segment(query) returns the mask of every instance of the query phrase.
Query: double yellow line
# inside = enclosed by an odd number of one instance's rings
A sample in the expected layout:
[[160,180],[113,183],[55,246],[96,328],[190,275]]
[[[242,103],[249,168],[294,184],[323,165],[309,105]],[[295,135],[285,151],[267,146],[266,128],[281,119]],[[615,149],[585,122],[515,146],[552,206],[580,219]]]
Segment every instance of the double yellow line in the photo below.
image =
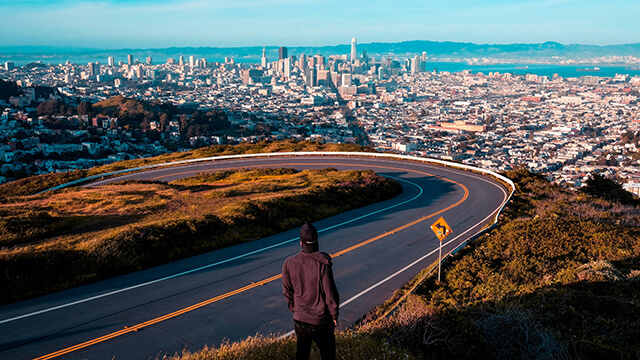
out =
[[121,330],[80,344],[60,350],[56,352],[34,359],[39,360],[52,359],[59,356],[64,355],[83,348],[115,338],[128,333],[137,331],[141,329],[161,322],[181,315],[192,311],[232,296],[265,284],[281,278],[281,274],[254,283],[210,299],[191,306],[139,324],[131,327],[126,327]]
[[[46,360],[55,358],[120,336],[121,336],[184,314],[214,303],[227,298],[280,279],[283,275],[279,274],[273,276],[215,297],[182,309],[130,327],[126,327],[123,329],[95,339],[79,344],[39,357],[33,360]],[[469,191],[467,187],[458,182],[421,171],[379,166],[367,166],[387,169],[407,171],[438,178],[458,185],[464,189],[464,196],[457,202],[441,210],[416,220],[392,230],[342,250],[330,255],[334,258],[342,255],[408,228],[426,220],[434,217],[462,204],[469,197]],[[281,166],[292,165],[290,164],[282,164]],[[309,164],[294,164],[297,165],[311,165]],[[330,165],[344,165],[342,164],[327,164]]]

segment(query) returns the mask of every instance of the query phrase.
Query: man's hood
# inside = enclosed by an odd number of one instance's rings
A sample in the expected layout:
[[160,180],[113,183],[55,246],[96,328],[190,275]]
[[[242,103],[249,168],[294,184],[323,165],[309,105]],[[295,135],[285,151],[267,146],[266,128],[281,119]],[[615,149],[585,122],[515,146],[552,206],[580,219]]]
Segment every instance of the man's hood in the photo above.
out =
[[326,265],[332,266],[331,256],[323,252],[316,251],[314,252],[305,252],[303,249],[301,252],[305,255],[313,258],[317,261]]

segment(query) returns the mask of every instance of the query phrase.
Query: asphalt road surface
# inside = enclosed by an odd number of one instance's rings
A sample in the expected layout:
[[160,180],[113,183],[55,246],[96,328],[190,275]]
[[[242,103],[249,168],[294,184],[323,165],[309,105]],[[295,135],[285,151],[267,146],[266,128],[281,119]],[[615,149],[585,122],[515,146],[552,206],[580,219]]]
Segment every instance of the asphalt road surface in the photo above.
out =
[[[298,228],[281,234],[50,295],[0,307],[0,359],[154,359],[188,350],[195,351],[207,345],[215,346],[224,341],[237,341],[256,334],[284,334],[292,330],[293,324],[282,293],[280,274],[283,260],[299,251]],[[442,215],[454,231],[444,242],[443,253],[448,252],[482,228],[507,199],[508,192],[494,180],[471,172],[407,161],[353,157],[305,156],[216,161],[159,169],[122,176],[116,179],[152,179],[168,181],[202,172],[249,167],[371,169],[379,174],[397,179],[403,184],[404,192],[396,198],[344,213],[315,223],[319,231],[320,250],[334,256],[334,273],[341,299],[339,328],[346,328],[383,302],[421,270],[437,260],[439,242],[429,227]]]

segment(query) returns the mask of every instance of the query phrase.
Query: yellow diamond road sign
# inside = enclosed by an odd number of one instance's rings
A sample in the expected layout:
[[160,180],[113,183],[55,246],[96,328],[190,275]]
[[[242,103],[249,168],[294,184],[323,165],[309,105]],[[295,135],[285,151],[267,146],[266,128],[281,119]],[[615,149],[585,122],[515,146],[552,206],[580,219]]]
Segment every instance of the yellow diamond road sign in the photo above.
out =
[[441,242],[449,235],[452,233],[452,230],[446,222],[443,217],[440,217],[436,222],[431,225],[432,230]]

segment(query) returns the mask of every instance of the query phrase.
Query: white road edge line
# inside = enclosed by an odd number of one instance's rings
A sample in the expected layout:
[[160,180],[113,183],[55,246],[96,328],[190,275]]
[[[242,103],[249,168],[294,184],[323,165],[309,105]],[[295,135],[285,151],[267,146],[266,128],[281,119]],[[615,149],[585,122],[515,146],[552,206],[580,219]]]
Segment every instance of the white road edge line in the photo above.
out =
[[[273,248],[299,240],[299,237],[291,239],[230,258],[211,264],[162,278],[139,284],[102,294],[72,302],[41,310],[7,319],[0,320],[0,324],[3,324],[26,318],[45,313],[76,305],[120,293],[150,285],[210,268],[253,255],[269,250]],[[419,189],[419,193],[412,198],[391,206],[355,218],[323,229],[317,231],[320,233],[327,231],[362,219],[406,204],[419,198],[424,192],[423,188],[411,181],[390,176],[386,177],[405,182],[414,185]]]

